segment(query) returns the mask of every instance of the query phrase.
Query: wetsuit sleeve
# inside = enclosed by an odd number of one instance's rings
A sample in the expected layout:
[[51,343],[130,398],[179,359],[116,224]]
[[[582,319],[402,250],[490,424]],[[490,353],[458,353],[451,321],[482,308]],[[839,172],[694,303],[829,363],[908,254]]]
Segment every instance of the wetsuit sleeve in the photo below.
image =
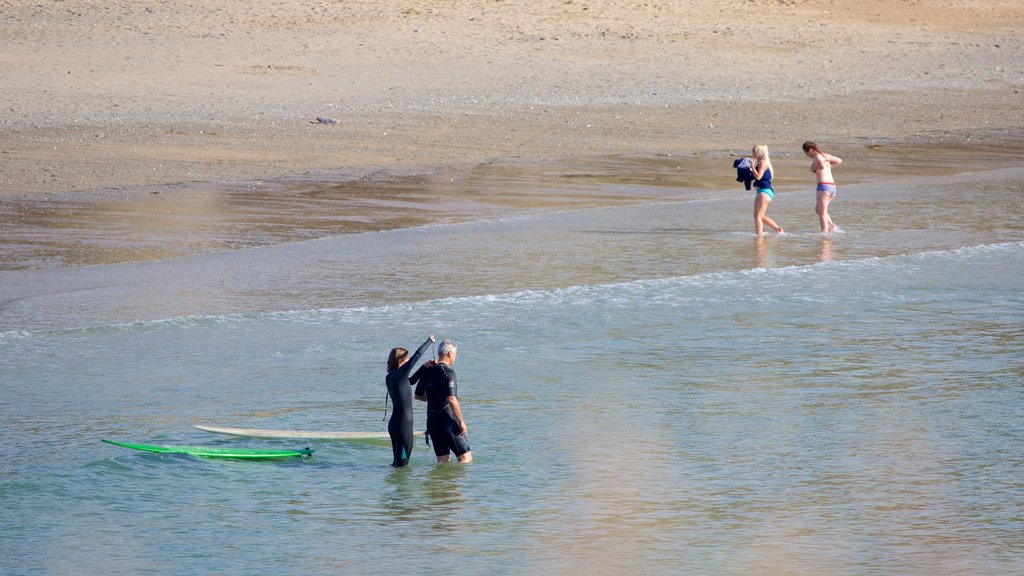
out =
[[426,375],[427,371],[426,367],[421,367],[410,379],[410,383],[416,382],[416,387],[414,391],[414,397],[421,399],[425,399],[426,389],[425,391],[426,380],[422,377]]
[[428,338],[417,350],[414,354],[410,360],[410,364],[416,362],[419,358],[432,344],[431,340]]
[[[418,384],[428,367],[424,365],[419,368],[416,372],[409,377],[410,385]],[[416,390],[419,391],[423,387],[418,385]]]
[[455,372],[451,370],[446,370],[446,374],[448,377],[448,396],[451,397],[453,396],[457,398],[457,378]]
[[401,376],[408,377],[408,375],[412,370],[422,354],[430,346],[431,342],[428,338],[404,365],[399,368]]

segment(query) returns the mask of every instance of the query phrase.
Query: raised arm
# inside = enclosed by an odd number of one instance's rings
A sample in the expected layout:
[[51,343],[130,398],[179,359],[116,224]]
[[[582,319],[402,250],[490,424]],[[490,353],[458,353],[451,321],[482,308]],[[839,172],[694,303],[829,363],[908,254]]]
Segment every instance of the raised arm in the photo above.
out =
[[409,360],[409,364],[415,364],[423,353],[435,342],[435,338],[432,334],[417,350],[414,354]]
[[407,377],[412,370],[422,354],[432,345],[435,340],[434,336],[430,336],[416,351],[405,364],[404,364],[398,369],[402,371],[399,375]]

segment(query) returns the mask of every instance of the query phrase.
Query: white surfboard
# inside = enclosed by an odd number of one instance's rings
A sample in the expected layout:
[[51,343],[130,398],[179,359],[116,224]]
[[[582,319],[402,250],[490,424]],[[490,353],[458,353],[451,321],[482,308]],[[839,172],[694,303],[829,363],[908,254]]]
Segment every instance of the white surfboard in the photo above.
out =
[[[241,428],[196,425],[195,428],[208,432],[239,437],[277,439],[306,439],[329,440],[356,440],[379,439],[389,439],[388,432],[317,431]],[[413,433],[417,436],[421,436],[423,431]]]

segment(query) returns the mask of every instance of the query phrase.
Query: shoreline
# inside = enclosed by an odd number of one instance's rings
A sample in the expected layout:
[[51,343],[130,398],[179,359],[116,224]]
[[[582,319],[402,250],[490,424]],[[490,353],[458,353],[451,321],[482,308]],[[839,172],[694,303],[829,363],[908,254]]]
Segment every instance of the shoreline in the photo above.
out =
[[[836,0],[825,4],[795,0],[694,0],[684,5],[583,0],[525,4],[488,0],[413,5],[401,0],[362,0],[316,5],[290,0],[265,5],[223,0],[185,6],[111,0],[101,6],[87,0],[66,0],[54,5],[7,2],[0,9],[0,60],[6,72],[0,91],[0,214],[6,223],[0,260],[10,263],[39,248],[47,256],[93,239],[121,244],[85,263],[137,254],[161,255],[329,233],[397,226],[417,221],[416,208],[440,218],[483,216],[550,207],[638,201],[634,198],[532,190],[531,186],[568,179],[583,183],[593,171],[605,182],[713,190],[727,189],[733,178],[720,160],[747,153],[754,143],[766,142],[781,165],[780,186],[805,173],[798,147],[807,139],[853,159],[845,167],[844,182],[881,175],[964,169],[1024,156],[1024,7],[1017,0],[984,0],[960,6],[941,1]],[[514,184],[532,169],[540,182]],[[190,237],[198,228],[206,234],[198,244]],[[336,124],[316,123],[317,116],[335,118]],[[465,182],[482,178],[478,191]],[[158,242],[144,234],[156,227]]]
[[[417,172],[402,173],[379,171],[360,176],[326,174],[262,181],[157,185],[11,198],[0,204],[0,219],[8,223],[0,233],[0,272],[154,261],[335,236],[580,209],[742,197],[748,194],[735,179],[730,150],[678,155],[622,154],[584,157],[512,158],[489,161],[464,168],[451,165]],[[845,158],[841,180],[843,188],[864,184],[947,177],[1017,168],[1024,164],[1024,144],[990,139],[966,147],[959,136],[941,143],[878,143],[840,146],[828,149]],[[774,154],[779,194],[811,190],[813,181],[803,153],[785,151]]]

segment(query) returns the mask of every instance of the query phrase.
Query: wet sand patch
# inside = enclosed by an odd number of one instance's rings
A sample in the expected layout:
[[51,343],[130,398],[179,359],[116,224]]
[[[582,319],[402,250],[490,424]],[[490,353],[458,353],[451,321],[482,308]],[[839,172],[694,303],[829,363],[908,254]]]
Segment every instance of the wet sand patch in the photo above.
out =
[[[624,155],[537,159],[515,158],[486,162],[467,168],[447,167],[417,174],[372,173],[356,178],[346,175],[217,184],[185,184],[11,198],[0,204],[0,218],[5,224],[0,233],[0,271],[147,261],[348,234],[558,210],[670,201],[678,202],[746,193],[731,172],[732,158],[745,150],[721,150],[681,155]],[[844,185],[880,178],[909,177],[935,178],[960,172],[991,170],[1019,165],[1024,158],[1023,146],[1004,143],[922,142],[881,143],[829,148],[848,160],[836,175]],[[812,184],[805,156],[784,150],[774,154],[780,191],[800,190]]]

